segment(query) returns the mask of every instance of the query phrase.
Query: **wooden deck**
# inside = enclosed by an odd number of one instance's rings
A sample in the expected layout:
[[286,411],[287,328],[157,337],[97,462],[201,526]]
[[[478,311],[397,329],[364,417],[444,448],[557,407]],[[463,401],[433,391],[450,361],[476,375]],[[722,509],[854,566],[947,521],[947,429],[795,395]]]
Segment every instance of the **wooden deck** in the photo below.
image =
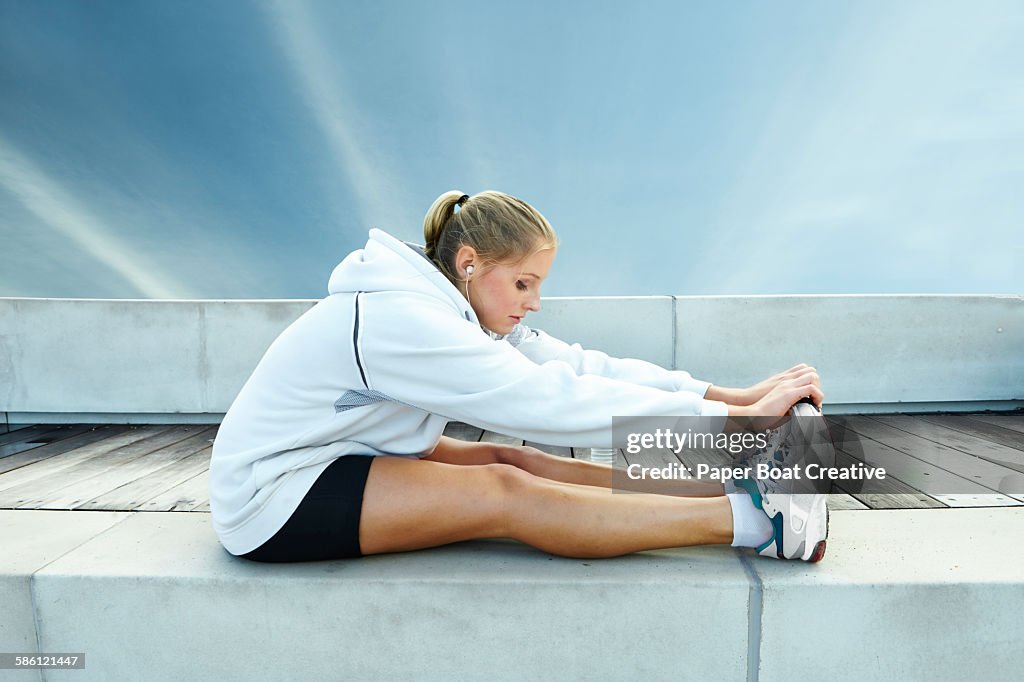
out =
[[[9,425],[0,435],[0,509],[27,509],[209,512],[208,467],[216,426],[192,425]],[[995,492],[1001,478],[1024,475],[1024,413],[850,416],[828,418],[833,428],[843,427],[856,434],[866,459],[883,456],[892,487],[884,493],[863,494],[839,492],[830,496],[831,509],[868,509],[1024,506],[1024,492],[1019,485],[1012,495]],[[520,440],[453,422],[445,434],[468,441],[525,444]],[[562,457],[589,458],[589,449],[527,444]],[[837,458],[853,456],[840,450]],[[949,490],[965,491],[954,495]]]

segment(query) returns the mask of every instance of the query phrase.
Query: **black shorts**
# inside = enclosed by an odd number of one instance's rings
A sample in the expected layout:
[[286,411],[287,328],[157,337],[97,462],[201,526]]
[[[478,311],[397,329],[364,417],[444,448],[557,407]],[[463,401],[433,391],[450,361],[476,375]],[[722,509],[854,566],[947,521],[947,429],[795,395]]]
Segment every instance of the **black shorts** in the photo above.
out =
[[362,556],[359,540],[359,527],[363,494],[373,456],[347,455],[338,458],[322,472],[285,525],[272,537],[257,549],[240,556],[247,559],[263,562],[296,562],[358,557]]

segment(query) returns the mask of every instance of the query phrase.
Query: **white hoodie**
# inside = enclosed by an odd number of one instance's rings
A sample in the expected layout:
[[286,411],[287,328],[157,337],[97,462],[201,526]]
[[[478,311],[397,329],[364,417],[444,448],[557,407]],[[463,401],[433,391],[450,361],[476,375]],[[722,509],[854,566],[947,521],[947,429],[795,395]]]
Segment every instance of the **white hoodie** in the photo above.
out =
[[422,248],[401,241],[378,229],[371,229],[366,247],[351,253],[336,267],[329,281],[329,295],[295,321],[273,342],[227,412],[215,440],[210,469],[210,495],[213,526],[226,550],[238,556],[260,547],[285,524],[322,471],[338,457],[350,454],[389,455],[416,458],[430,454],[449,421],[461,421],[485,429],[552,445],[587,447],[612,446],[612,415],[727,415],[726,404],[702,399],[709,385],[682,371],[670,371],[641,360],[612,358],[601,352],[568,344],[519,324],[506,338],[485,333],[467,300],[423,254]]

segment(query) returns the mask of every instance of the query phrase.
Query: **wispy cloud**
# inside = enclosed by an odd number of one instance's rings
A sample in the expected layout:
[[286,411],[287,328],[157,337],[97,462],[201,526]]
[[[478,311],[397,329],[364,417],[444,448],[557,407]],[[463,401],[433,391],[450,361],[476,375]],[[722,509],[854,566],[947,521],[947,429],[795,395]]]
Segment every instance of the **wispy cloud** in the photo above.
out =
[[182,282],[159,271],[144,255],[137,252],[102,221],[80,200],[58,182],[50,177],[29,158],[8,141],[0,136],[0,185],[30,213],[44,225],[68,239],[96,261],[121,277],[143,296],[150,298],[191,298],[191,292]]
[[298,81],[301,94],[332,157],[332,162],[349,180],[350,190],[347,194],[359,202],[355,209],[364,225],[386,224],[393,227],[402,224],[402,185],[387,169],[385,159],[367,152],[360,140],[376,139],[359,119],[359,111],[345,91],[345,81],[341,66],[337,60],[333,60],[316,28],[316,22],[307,3],[300,0],[274,0],[267,5],[273,29]]

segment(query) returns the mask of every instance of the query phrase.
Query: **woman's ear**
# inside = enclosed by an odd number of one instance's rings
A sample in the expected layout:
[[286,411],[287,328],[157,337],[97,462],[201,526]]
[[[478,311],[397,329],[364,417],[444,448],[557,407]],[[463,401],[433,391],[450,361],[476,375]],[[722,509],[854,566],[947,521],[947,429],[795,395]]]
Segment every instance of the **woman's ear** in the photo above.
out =
[[466,278],[470,274],[468,270],[471,266],[475,272],[480,266],[476,251],[473,247],[466,245],[462,245],[456,253],[455,262],[456,274],[462,278]]

